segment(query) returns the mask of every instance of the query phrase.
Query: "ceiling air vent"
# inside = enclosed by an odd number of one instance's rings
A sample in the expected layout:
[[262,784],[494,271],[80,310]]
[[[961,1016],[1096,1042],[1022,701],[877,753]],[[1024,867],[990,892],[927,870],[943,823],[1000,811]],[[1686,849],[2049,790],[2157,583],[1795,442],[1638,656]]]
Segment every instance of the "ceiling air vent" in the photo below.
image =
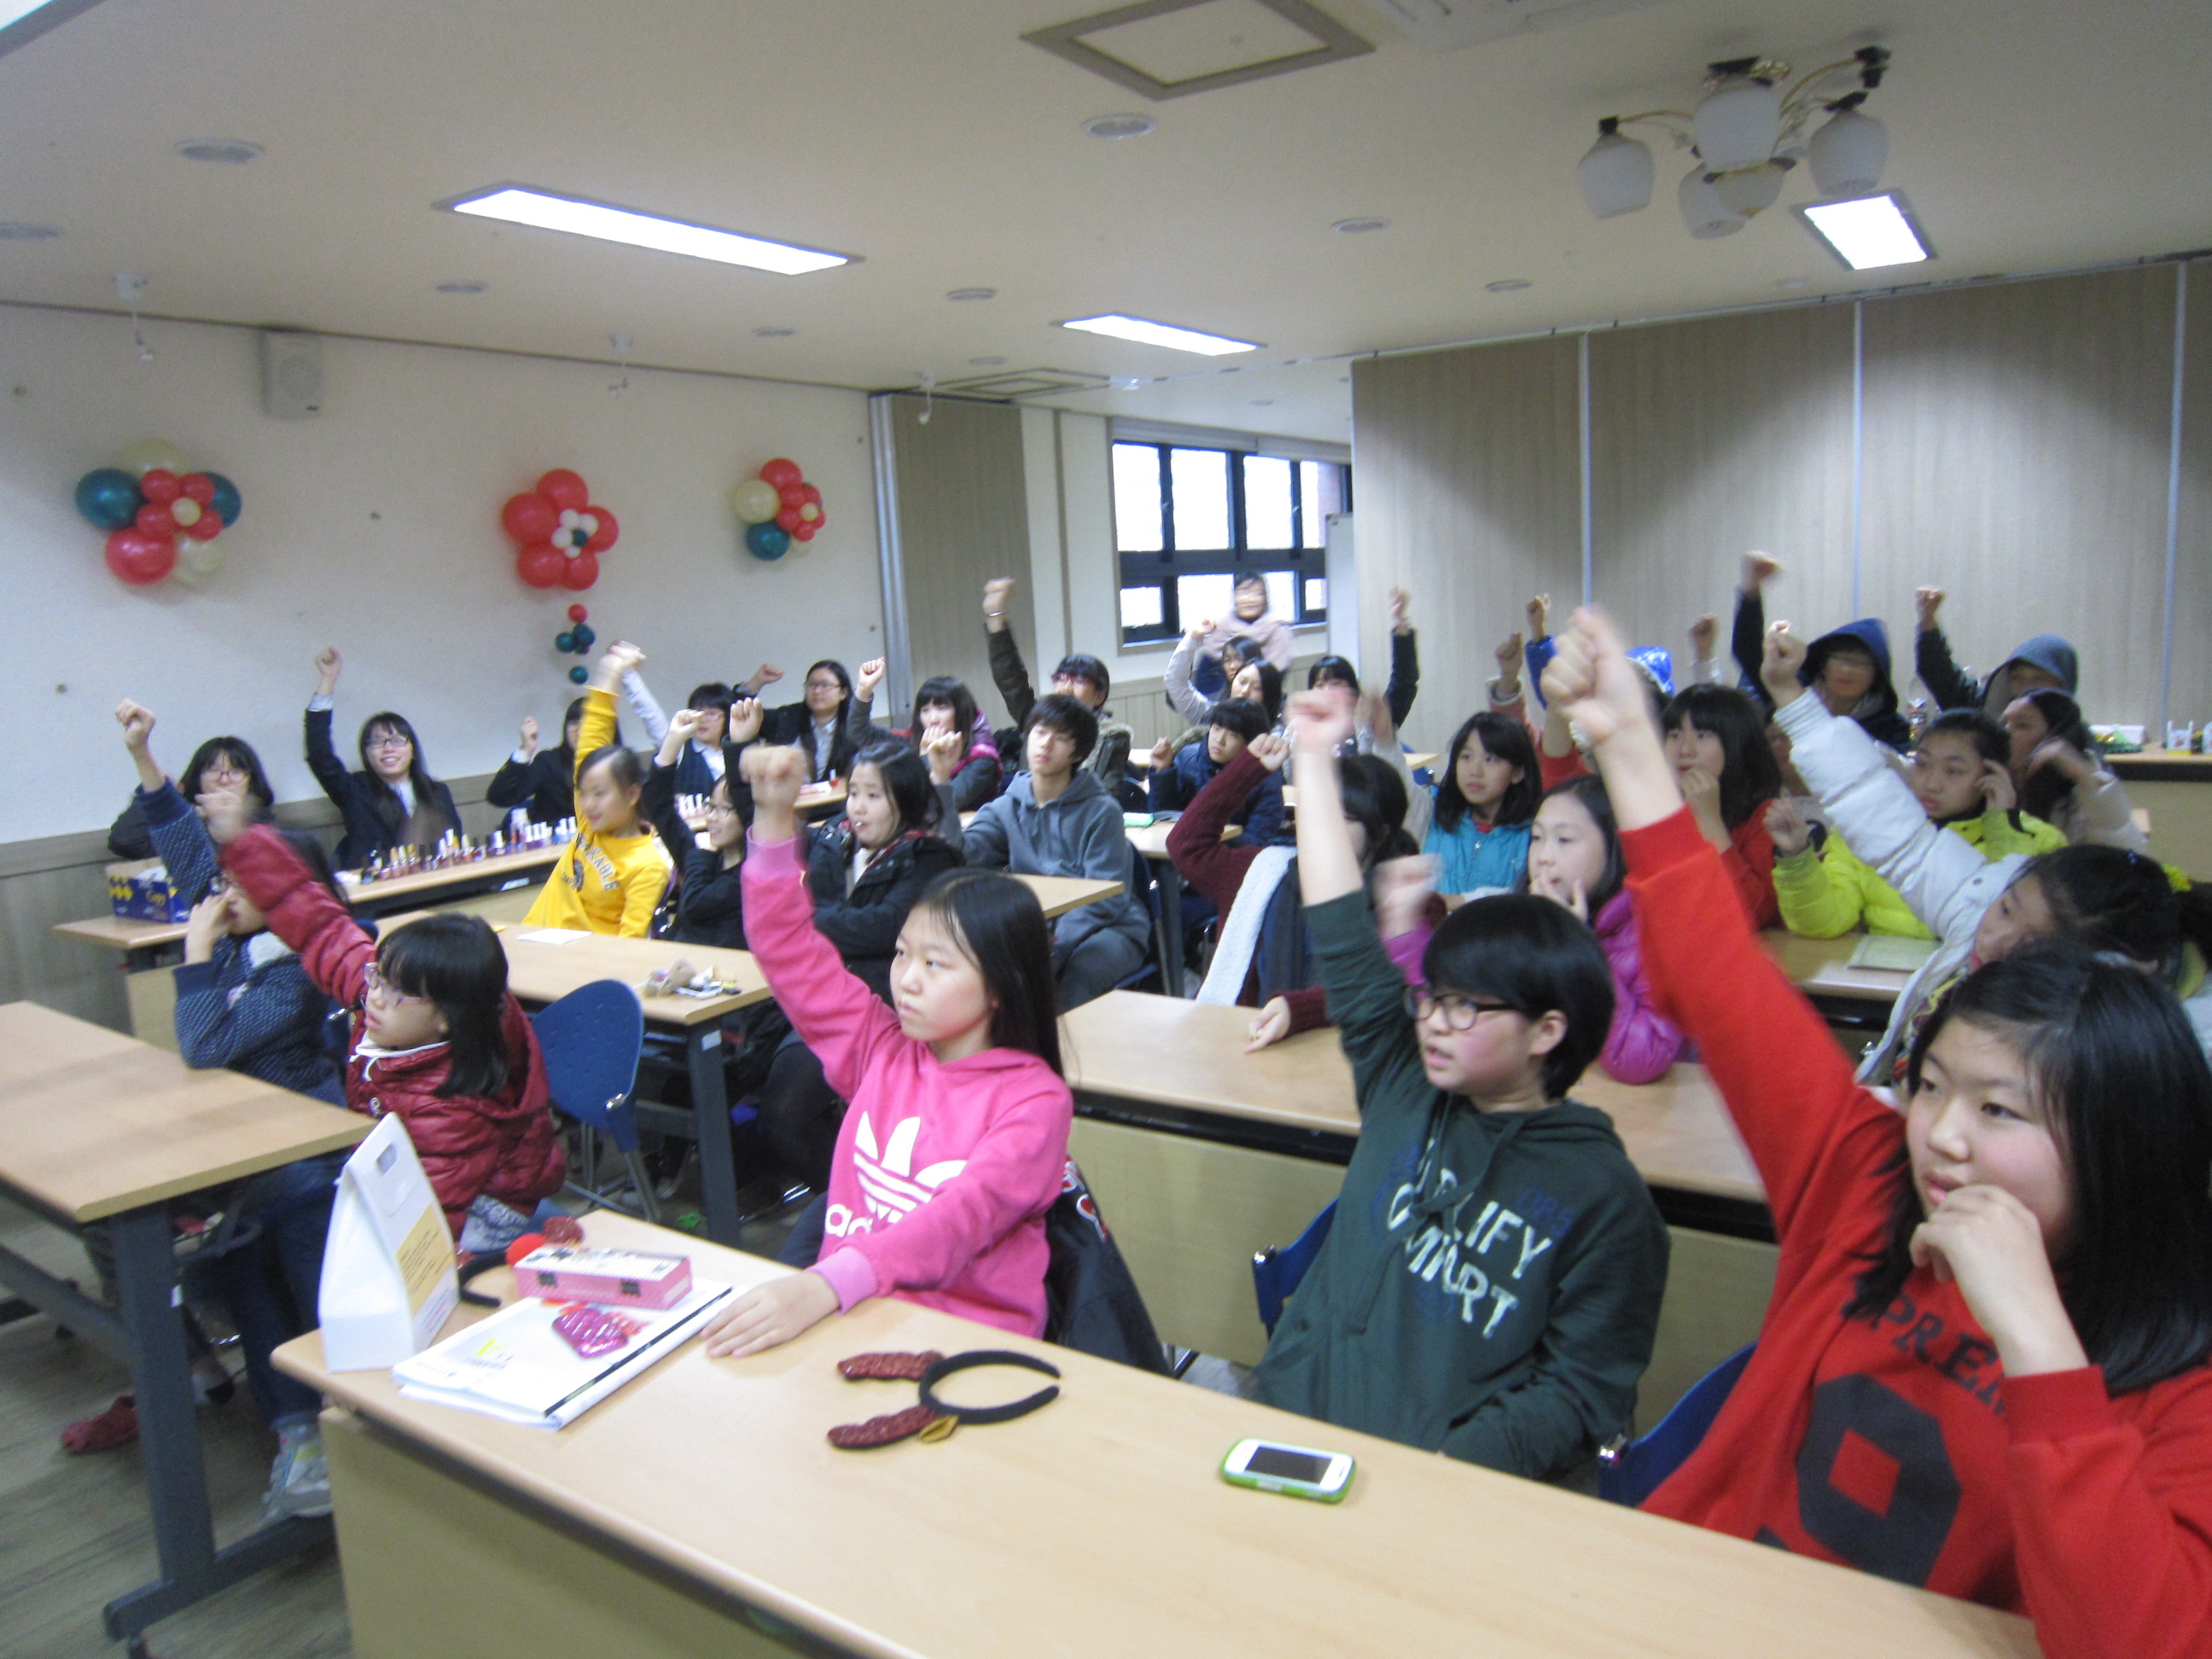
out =
[[1009,400],[1056,392],[1102,390],[1112,385],[1111,377],[1084,372],[1048,368],[1018,371],[1002,371],[987,375],[937,384],[935,392],[975,398]]
[[1143,0],[1023,35],[1025,41],[1154,100],[1164,100],[1304,70],[1370,53],[1374,46],[1305,0]]
[[1564,27],[1658,3],[1664,0],[1356,0],[1366,11],[1386,21],[1419,46],[1433,51],[1450,50],[1523,32]]

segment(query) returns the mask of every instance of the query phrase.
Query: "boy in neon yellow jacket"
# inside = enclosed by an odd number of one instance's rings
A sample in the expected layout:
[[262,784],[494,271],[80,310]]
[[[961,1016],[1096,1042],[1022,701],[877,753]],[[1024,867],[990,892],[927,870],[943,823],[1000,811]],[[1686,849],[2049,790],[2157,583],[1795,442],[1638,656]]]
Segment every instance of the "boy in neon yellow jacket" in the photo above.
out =
[[602,657],[586,696],[576,747],[575,799],[578,823],[577,836],[565,849],[524,921],[528,926],[568,928],[624,937],[644,938],[671,877],[672,861],[659,836],[640,817],[639,805],[646,776],[645,763],[636,753],[615,743],[616,720],[612,687],[644,661],[643,653],[627,642],[617,642]]

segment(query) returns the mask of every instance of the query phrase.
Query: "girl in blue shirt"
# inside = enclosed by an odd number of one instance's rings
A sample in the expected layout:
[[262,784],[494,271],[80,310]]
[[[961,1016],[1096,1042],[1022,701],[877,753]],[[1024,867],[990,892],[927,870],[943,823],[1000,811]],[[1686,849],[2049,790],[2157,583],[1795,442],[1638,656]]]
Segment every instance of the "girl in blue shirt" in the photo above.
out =
[[1483,711],[1468,720],[1452,738],[1442,778],[1437,787],[1434,818],[1422,850],[1438,861],[1434,884],[1440,894],[1468,896],[1480,891],[1516,889],[1526,869],[1533,819],[1543,793],[1540,769],[1528,729],[1521,721],[1497,712]]

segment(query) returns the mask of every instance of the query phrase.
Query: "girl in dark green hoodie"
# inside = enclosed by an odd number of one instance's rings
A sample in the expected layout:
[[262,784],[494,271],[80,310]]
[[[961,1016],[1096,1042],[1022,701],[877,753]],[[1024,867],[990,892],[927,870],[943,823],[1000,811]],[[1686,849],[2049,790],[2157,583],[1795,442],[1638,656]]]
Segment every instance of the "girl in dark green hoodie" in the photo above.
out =
[[1263,1402],[1533,1479],[1571,1473],[1631,1421],[1637,1383],[1650,1358],[1665,1282],[1668,1237],[1649,1193],[1605,1115],[1565,1097],[1602,1047],[1612,1010],[1612,975],[1595,937],[1560,906],[1524,895],[1498,895],[1462,906],[1440,927],[1424,956],[1424,987],[1410,990],[1382,947],[1363,891],[1359,854],[1340,808],[1334,749],[1352,730],[1350,699],[1325,689],[1293,698],[1300,880],[1316,959],[1355,1080],[1364,1127],[1327,1241],[1284,1316],[1255,1376]]

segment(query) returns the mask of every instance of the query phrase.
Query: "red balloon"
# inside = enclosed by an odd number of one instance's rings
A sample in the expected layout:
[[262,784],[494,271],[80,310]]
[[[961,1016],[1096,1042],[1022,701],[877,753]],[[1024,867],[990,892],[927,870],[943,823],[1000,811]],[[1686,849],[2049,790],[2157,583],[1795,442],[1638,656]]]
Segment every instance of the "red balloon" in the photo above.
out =
[[597,522],[597,528],[584,545],[584,553],[594,556],[609,549],[617,542],[619,533],[619,526],[615,515],[604,507],[594,504],[585,509]]
[[558,509],[543,495],[532,493],[514,495],[503,506],[501,517],[502,526],[512,539],[524,545],[548,541],[558,523]]
[[802,486],[793,484],[781,488],[779,491],[779,496],[782,507],[788,509],[795,509],[805,504]]
[[769,461],[760,469],[758,477],[780,491],[803,483],[803,473],[798,464],[787,459],[778,458]]
[[546,499],[558,510],[584,510],[589,498],[588,488],[579,474],[568,469],[554,469],[541,476],[536,485],[537,493]]
[[586,550],[573,559],[562,558],[558,579],[562,585],[572,590],[583,591],[593,586],[599,575],[598,562],[595,555]]
[[799,509],[793,507],[787,506],[779,511],[773,522],[787,532],[795,533],[800,527],[802,521]]
[[179,494],[205,507],[213,501],[215,488],[211,478],[204,473],[196,472],[184,476],[179,481]]
[[180,481],[176,474],[164,469],[155,468],[142,475],[139,483],[140,492],[147,501],[159,505],[166,505],[175,499],[180,492]]
[[173,536],[179,527],[167,506],[149,503],[139,509],[136,516],[136,528],[140,534],[151,538],[165,538]]
[[205,507],[199,519],[190,529],[191,538],[201,542],[211,541],[218,537],[226,527],[223,520],[210,507]]
[[579,603],[568,607],[567,614],[569,621],[577,623],[586,622],[588,616],[588,612],[586,607]]
[[799,489],[804,503],[819,506],[822,501],[822,495],[818,488],[810,483],[800,483]]
[[568,562],[559,550],[548,544],[523,548],[517,558],[517,572],[526,582],[535,587],[544,588],[557,585],[562,579],[563,568]]
[[811,542],[820,528],[819,522],[800,524],[790,532],[794,539],[802,543]]
[[105,550],[106,562],[113,574],[130,586],[149,586],[165,580],[175,568],[177,555],[173,538],[149,536],[134,530],[121,530],[108,536]]

